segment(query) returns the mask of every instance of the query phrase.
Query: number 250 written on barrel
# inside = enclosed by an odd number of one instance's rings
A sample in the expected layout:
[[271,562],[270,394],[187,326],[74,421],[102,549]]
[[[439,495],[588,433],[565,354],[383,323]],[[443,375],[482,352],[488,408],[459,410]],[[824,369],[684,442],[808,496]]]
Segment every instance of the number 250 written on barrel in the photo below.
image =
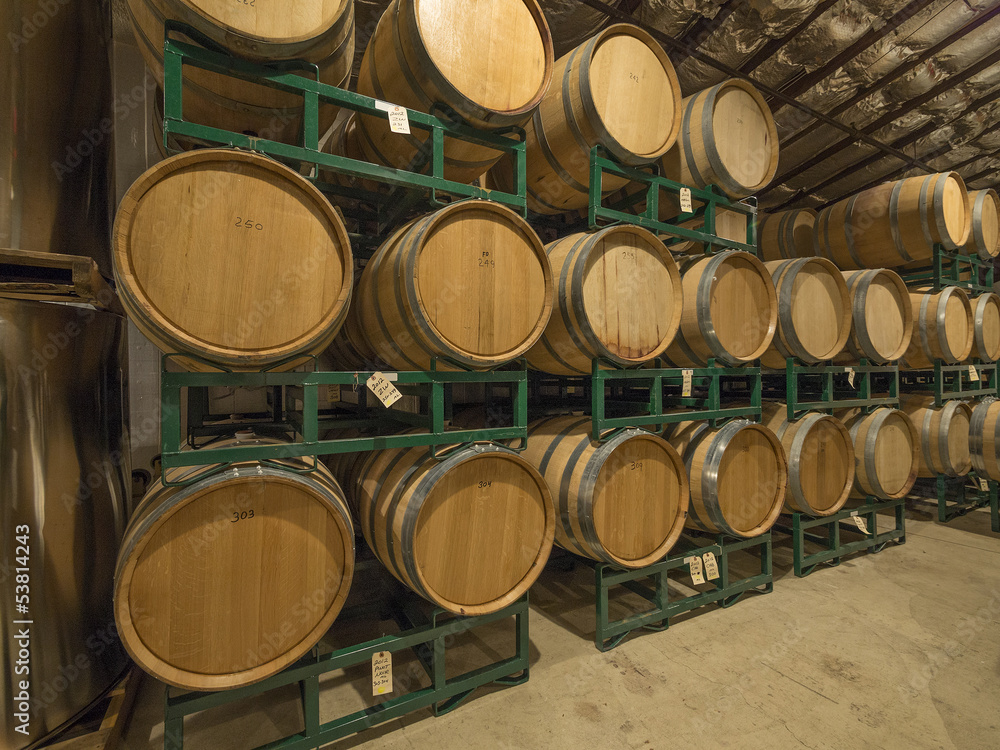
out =
[[261,232],[264,228],[263,225],[248,218],[237,216],[234,226],[239,228],[254,229]]

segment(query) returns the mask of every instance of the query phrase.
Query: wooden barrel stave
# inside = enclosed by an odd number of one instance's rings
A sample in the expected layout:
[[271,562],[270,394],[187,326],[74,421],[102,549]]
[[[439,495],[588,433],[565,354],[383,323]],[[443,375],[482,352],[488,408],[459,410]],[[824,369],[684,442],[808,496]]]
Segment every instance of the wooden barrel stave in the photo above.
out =
[[971,468],[969,440],[972,411],[967,403],[955,400],[948,401],[940,407],[935,407],[933,396],[908,394],[901,397],[900,408],[908,415],[920,434],[918,477],[928,478],[942,474],[953,477],[964,476]]
[[545,247],[557,279],[556,308],[542,336],[526,355],[530,368],[565,375],[591,375],[593,359],[602,359],[620,366],[632,366],[659,356],[673,339],[679,326],[682,304],[681,282],[676,263],[664,244],[648,230],[631,226],[612,226],[594,233],[572,234]]
[[359,479],[352,493],[361,529],[374,554],[396,578],[432,603],[456,614],[474,616],[498,611],[516,601],[534,582],[543,568],[554,542],[555,520],[552,499],[544,479],[532,465],[511,450],[493,445],[479,444],[455,450],[442,460],[436,460],[422,447],[371,452],[355,472]]
[[543,333],[552,311],[553,287],[551,267],[539,238],[525,220],[509,209],[495,202],[474,200],[455,203],[411,222],[388,239],[366,266],[358,286],[358,315],[371,352],[396,370],[429,370],[436,356],[444,368],[446,359],[464,368],[485,369],[503,364],[525,353]]
[[834,412],[834,416],[841,420],[850,432],[854,446],[855,464],[855,483],[850,497],[858,498],[870,495],[883,499],[895,499],[906,496],[916,480],[918,469],[920,438],[912,422],[904,412],[886,407],[880,407],[868,415],[857,409],[839,410]]
[[262,156],[241,151],[214,149],[185,153],[156,164],[135,182],[121,202],[114,226],[115,279],[123,305],[136,326],[165,352],[192,355],[208,360],[209,365],[189,357],[181,362],[192,370],[216,369],[215,364],[238,370],[258,370],[283,363],[286,370],[327,348],[342,324],[350,302],[353,259],[346,229],[331,205],[313,185],[292,170]]
[[[687,526],[701,530],[741,537],[752,537],[767,532],[779,517],[785,498],[788,475],[788,466],[782,445],[768,428],[737,418],[714,430],[707,422],[681,422],[667,431],[667,440],[681,455],[688,469],[691,492]],[[748,488],[755,488],[755,492],[747,493]]]
[[[181,487],[165,487],[160,480],[154,483],[132,518],[124,538],[115,577],[115,614],[118,631],[129,653],[142,668],[168,684],[192,690],[214,690],[240,687],[264,680],[304,656],[327,631],[345,602],[354,570],[354,535],[349,511],[339,487],[324,466],[309,474],[295,473],[308,467],[303,459],[287,459],[277,466],[244,461],[217,473],[218,466],[171,469],[165,473],[171,482],[191,482]],[[217,445],[223,448],[243,441],[229,440]],[[274,444],[279,441],[255,439],[258,444]]]
[[558,503],[556,518],[556,543],[563,548],[585,557],[623,568],[641,568],[663,559],[683,531],[688,504],[688,481],[685,467],[676,451],[661,438],[644,430],[628,429],[601,443],[592,441],[590,419],[566,416],[544,419],[529,425],[529,442],[523,456],[543,474]]
[[813,209],[803,208],[763,215],[759,219],[759,254],[762,260],[771,261],[801,257],[814,257],[818,255],[813,235],[817,214]]
[[666,358],[677,367],[701,367],[712,357],[724,364],[737,366],[757,359],[769,348],[777,328],[777,298],[773,283],[764,265],[753,255],[739,251],[730,251],[707,257],[692,257],[682,262],[681,271],[684,304],[679,332],[666,352]]
[[839,419],[826,414],[809,413],[790,423],[787,418],[787,406],[782,403],[764,403],[761,423],[775,433],[784,448],[788,460],[789,480],[784,505],[785,512],[801,512],[816,516],[828,516],[838,511],[848,499],[855,475],[854,451],[850,433]]

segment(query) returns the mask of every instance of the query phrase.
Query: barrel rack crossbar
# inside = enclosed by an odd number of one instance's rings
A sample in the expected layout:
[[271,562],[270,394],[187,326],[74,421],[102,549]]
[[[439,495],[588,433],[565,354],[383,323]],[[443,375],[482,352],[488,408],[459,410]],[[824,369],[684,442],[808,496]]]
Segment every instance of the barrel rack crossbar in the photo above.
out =
[[[934,246],[931,265],[925,268],[902,272],[901,275],[907,285],[930,285],[935,293],[948,286],[957,286],[973,292],[993,292],[994,268],[992,261],[985,261],[974,255],[967,255],[949,251],[939,244]],[[962,279],[963,274],[968,274],[970,278]]]
[[[373,372],[169,372],[166,364],[174,355],[164,355],[161,376],[161,422],[162,466],[168,468],[312,456],[416,446],[440,447],[466,443],[494,441],[520,441],[519,451],[527,438],[527,374],[524,367],[486,372],[441,371],[384,373],[404,395],[420,396],[426,408],[415,414],[383,406],[367,394],[366,382]],[[445,430],[445,419],[450,418],[450,383],[484,383],[494,392],[505,390],[511,396],[513,425],[469,430]],[[196,390],[218,387],[269,387],[277,390],[272,397],[273,412],[268,422],[207,424],[204,395],[193,397]],[[199,447],[195,439],[208,435],[224,436],[236,429],[259,429],[266,432],[294,435],[294,441],[275,445],[239,445],[223,448]],[[357,389],[358,404],[339,404],[336,412],[319,410],[320,389],[332,386]],[[329,429],[356,427],[389,428],[388,436],[320,439],[320,434]],[[184,439],[181,416],[182,391],[188,388],[188,445],[198,450],[181,450]],[[392,434],[408,427],[428,430],[417,434]]]
[[969,364],[950,365],[936,359],[933,371],[905,371],[900,374],[903,384],[913,389],[933,392],[936,406],[941,407],[947,400],[998,397],[998,369],[996,363],[977,363],[973,366],[978,375],[978,380],[972,378]]
[[[178,694],[175,689],[167,688],[165,706],[164,750],[183,750],[184,718],[201,711],[230,704],[290,685],[299,685],[304,718],[304,731],[256,748],[256,750],[313,750],[341,738],[429,706],[439,715],[454,709],[477,688],[493,683],[510,686],[526,683],[529,675],[528,597],[526,593],[519,601],[496,613],[473,617],[458,617],[436,608],[428,619],[417,607],[406,607],[395,614],[403,631],[328,653],[320,653],[319,649],[277,675],[251,686],[220,692],[191,692]],[[333,672],[370,663],[374,654],[387,651],[395,654],[412,648],[431,682],[429,686],[397,696],[369,708],[323,723],[320,719],[320,678]],[[508,618],[514,618],[516,654],[509,658],[499,658],[493,663],[451,678],[447,678],[445,661],[448,647],[463,634]]]
[[[707,420],[713,428],[730,419],[740,417],[759,422],[761,415],[761,379],[759,367],[724,368],[714,366],[714,360],[702,369],[660,368],[656,362],[651,369],[604,369],[607,365],[595,359],[591,376],[570,379],[531,372],[533,391],[531,405],[535,408],[589,411],[592,418],[592,435],[594,440],[608,440],[615,431],[628,427],[643,427],[659,432],[666,425],[680,422]],[[739,405],[723,404],[726,387],[738,387]],[[559,393],[552,398],[540,396],[539,389],[544,386],[558,388]],[[691,374],[691,395],[684,396],[685,371]],[[668,411],[672,408],[682,408],[684,411]]]
[[943,475],[937,475],[935,481],[937,501],[938,522],[947,523],[972,511],[981,508],[987,508],[991,510],[993,532],[1000,532],[1000,526],[997,522],[998,492],[999,483],[986,477],[979,477],[974,469],[968,475],[959,477],[950,477]]
[[[612,222],[638,225],[655,232],[668,235],[667,244],[687,240],[704,244],[706,255],[734,249],[757,254],[757,207],[754,198],[744,202],[733,202],[711,187],[702,189],[689,187],[660,176],[647,168],[638,169],[622,165],[610,159],[601,147],[596,146],[591,149],[588,220],[591,230]],[[693,219],[704,221],[701,230],[677,226],[658,220],[661,194],[672,194],[678,201],[682,190],[690,191],[692,202],[700,204],[691,212],[683,212],[675,219],[679,225]],[[744,214],[747,218],[747,242],[742,243],[716,236],[716,220],[719,207],[731,212]],[[629,198],[608,206],[602,196],[603,179],[605,174],[626,179],[643,186],[644,190]],[[638,210],[644,201],[645,207]]]
[[[899,407],[899,371],[897,366],[881,366],[869,365],[867,360],[861,360],[861,365],[847,366],[822,365],[812,366],[801,365],[791,358],[786,361],[786,372],[765,372],[764,377],[768,385],[779,389],[784,386],[788,420],[793,421],[809,411],[819,411],[830,412],[835,409],[843,409],[859,407],[868,412],[882,406]],[[852,372],[854,376],[854,385],[850,384]]]
[[[626,570],[582,558],[575,558],[594,567],[596,595],[596,620],[595,645],[601,652],[616,648],[631,632],[643,629],[660,631],[669,628],[672,618],[710,604],[719,604],[723,609],[734,604],[748,592],[771,593],[773,588],[772,545],[770,532],[750,539],[736,539],[723,535],[714,536],[714,543],[705,545],[705,537],[683,537],[676,551],[664,560],[641,569]],[[719,577],[704,584],[706,590],[679,598],[672,598],[669,587],[671,573],[675,576],[674,583],[679,583],[681,576],[690,577],[692,558],[703,558],[710,553],[716,557]],[[618,585],[650,602],[651,608],[611,621],[609,592]],[[742,550],[759,558],[759,572],[742,577],[731,564],[731,557]]]
[[[793,569],[796,577],[805,577],[822,565],[838,566],[844,557],[856,553],[878,553],[890,542],[905,543],[905,498],[883,501],[869,496],[862,506],[852,509],[845,509],[829,516],[818,518],[797,512],[791,514],[791,526],[786,525],[789,516],[783,516],[773,529],[792,535]],[[893,529],[879,532],[877,523],[878,513],[893,513],[894,522]],[[844,542],[842,531],[861,538]],[[852,521],[861,517],[868,531],[864,531]],[[812,552],[807,551],[806,545],[819,546],[819,551]]]
[[[526,174],[523,130],[483,132],[461,123],[455,114],[440,106],[440,116],[407,109],[410,127],[428,132],[427,143],[431,145],[417,156],[409,172],[322,152],[319,146],[319,108],[321,102],[388,120],[388,112],[380,108],[376,99],[320,83],[316,66],[301,62],[264,66],[231,57],[195,30],[183,24],[168,21],[164,51],[164,145],[169,150],[171,139],[192,140],[206,144],[235,147],[267,154],[281,161],[312,166],[309,178],[325,191],[357,197],[362,193],[321,182],[320,168],[349,176],[368,179],[402,188],[408,193],[428,194],[431,205],[444,205],[438,194],[461,198],[490,199],[507,205],[526,215]],[[184,70],[186,65],[273,88],[302,98],[304,109],[301,145],[292,145],[185,121],[183,109]],[[446,137],[472,142],[512,156],[516,193],[491,190],[444,179],[444,142]],[[364,198],[388,210],[380,218],[380,235],[396,224],[404,211],[414,205],[414,195],[402,201],[398,195],[387,196],[365,190]],[[177,32],[198,41],[199,46],[171,38]]]

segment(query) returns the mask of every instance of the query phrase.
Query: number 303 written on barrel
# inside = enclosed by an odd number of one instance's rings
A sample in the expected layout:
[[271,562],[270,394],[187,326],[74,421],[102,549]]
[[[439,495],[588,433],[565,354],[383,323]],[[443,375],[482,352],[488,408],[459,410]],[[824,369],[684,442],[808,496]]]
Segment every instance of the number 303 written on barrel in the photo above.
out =
[[251,509],[247,511],[237,512],[233,511],[233,517],[231,521],[232,523],[236,523],[242,520],[246,520],[254,518],[254,511]]

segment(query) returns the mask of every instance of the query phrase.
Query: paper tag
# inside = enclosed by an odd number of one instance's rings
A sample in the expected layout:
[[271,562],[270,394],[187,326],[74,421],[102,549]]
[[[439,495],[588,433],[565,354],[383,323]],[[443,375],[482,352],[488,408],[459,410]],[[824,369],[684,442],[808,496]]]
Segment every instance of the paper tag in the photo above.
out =
[[391,132],[402,134],[410,134],[407,110],[402,107],[397,106],[388,111],[388,115]]
[[848,376],[848,381],[851,388],[855,388],[855,371],[851,368],[846,368]]
[[989,492],[988,480],[981,478],[978,479],[979,483],[980,491],[985,492]]
[[969,374],[970,380],[975,381],[980,381],[980,376],[974,365],[969,365]]
[[857,515],[856,514],[853,518],[854,523],[860,532],[867,536],[869,532],[865,519]]
[[720,576],[716,557],[713,552],[708,552],[703,556],[705,575],[707,580],[711,581],[719,578]]
[[692,196],[691,189],[683,186],[680,191],[680,207],[682,213],[693,213]]
[[682,374],[683,376],[683,397],[690,397],[692,394],[692,388],[693,370],[689,369],[685,369]]
[[372,655],[372,682],[373,696],[378,696],[388,694],[392,692],[392,657],[391,652],[379,652]]
[[367,380],[366,385],[387,408],[400,399],[402,395],[397,388],[390,383],[388,378],[380,372],[376,372]]
[[702,561],[701,557],[693,556],[685,559],[685,561],[689,566],[693,584],[698,585],[705,583],[705,579],[703,574]]
[[340,401],[341,395],[341,387],[338,383],[337,385],[327,385],[327,403],[336,403]]

